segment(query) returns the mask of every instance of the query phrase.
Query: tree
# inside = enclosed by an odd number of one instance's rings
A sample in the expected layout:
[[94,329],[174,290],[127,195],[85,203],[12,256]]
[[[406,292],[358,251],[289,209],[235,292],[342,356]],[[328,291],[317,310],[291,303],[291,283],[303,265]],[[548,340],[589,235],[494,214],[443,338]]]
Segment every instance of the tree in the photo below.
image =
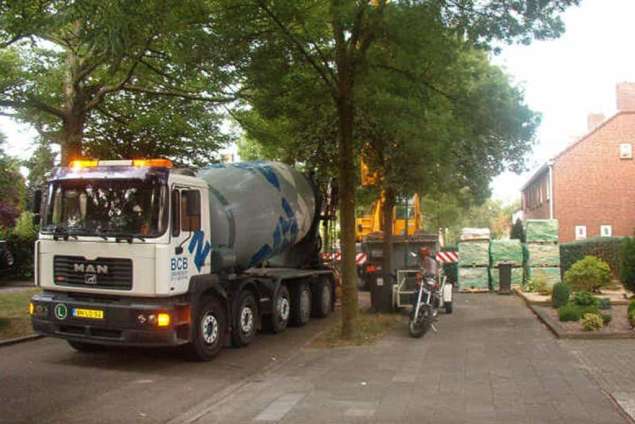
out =
[[[280,80],[280,73],[289,76],[288,70],[300,67],[313,76],[313,83],[321,85],[323,91],[333,103],[336,111],[334,125],[337,129],[337,170],[340,199],[343,299],[342,337],[350,339],[356,328],[357,298],[355,282],[355,205],[356,145],[355,141],[356,105],[355,96],[359,80],[368,71],[368,51],[386,28],[386,16],[393,10],[404,6],[422,9],[432,16],[443,30],[470,41],[474,45],[489,47],[493,40],[528,42],[532,37],[545,38],[557,36],[563,29],[558,14],[568,5],[577,4],[578,0],[563,0],[520,2],[512,1],[476,1],[464,0],[410,3],[403,2],[336,0],[329,1],[275,2],[256,0],[252,2],[227,1],[222,3],[225,12],[219,20],[232,23],[231,28],[222,29],[232,41],[228,45],[241,50],[239,65],[245,72],[245,83],[251,88],[260,88],[254,81],[263,81],[263,74]],[[487,181],[487,173],[474,175],[481,185]],[[419,50],[424,58],[430,46],[410,46]],[[469,174],[464,164],[457,160],[454,168],[463,168]],[[426,84],[425,75],[416,75],[422,85]],[[397,68],[396,72],[407,73],[407,69]],[[479,146],[472,146],[471,152],[478,152]],[[493,167],[494,157],[486,164]],[[472,129],[478,124],[475,119]],[[275,68],[278,74],[271,72]]]
[[12,227],[24,206],[24,192],[25,190],[24,179],[19,171],[19,161],[5,153],[4,148],[6,141],[6,136],[0,132],[0,227]]
[[94,0],[71,2],[59,0],[46,0],[39,2],[0,2],[0,106],[2,113],[33,124],[43,136],[60,144],[63,164],[83,154],[85,132],[90,121],[102,119],[102,123],[118,113],[108,110],[108,99],[124,92],[129,95],[159,96],[182,100],[219,104],[232,101],[234,96],[222,89],[227,82],[221,69],[213,67],[213,59],[198,54],[213,34],[208,25],[208,6],[204,0],[134,1],[119,0],[106,2]]

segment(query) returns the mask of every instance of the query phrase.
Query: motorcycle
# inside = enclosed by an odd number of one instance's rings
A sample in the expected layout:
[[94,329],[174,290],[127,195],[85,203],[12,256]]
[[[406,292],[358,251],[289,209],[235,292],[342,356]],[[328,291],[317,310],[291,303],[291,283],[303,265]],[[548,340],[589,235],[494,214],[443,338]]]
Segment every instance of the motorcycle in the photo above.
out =
[[430,274],[417,277],[417,290],[415,294],[416,300],[411,311],[409,323],[409,332],[412,337],[420,338],[431,328],[436,334],[437,330],[435,323],[437,320],[438,310],[441,306],[445,308],[446,313],[452,313],[452,286],[446,284],[447,278],[442,276],[440,285],[434,275]]

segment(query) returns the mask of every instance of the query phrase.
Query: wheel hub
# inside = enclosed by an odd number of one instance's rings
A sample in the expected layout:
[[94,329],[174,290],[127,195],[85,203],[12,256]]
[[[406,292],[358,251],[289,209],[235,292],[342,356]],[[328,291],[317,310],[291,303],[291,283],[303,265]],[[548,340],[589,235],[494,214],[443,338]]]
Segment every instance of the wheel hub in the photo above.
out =
[[281,319],[284,321],[288,320],[290,311],[289,302],[288,298],[283,297],[279,299],[278,304],[278,313]]
[[248,334],[252,332],[254,327],[254,315],[252,309],[249,307],[244,307],[241,312],[240,322],[241,330],[244,334]]
[[203,317],[201,321],[201,331],[203,339],[205,343],[211,345],[215,343],[218,338],[219,332],[219,327],[218,322],[215,316],[210,313],[206,313]]

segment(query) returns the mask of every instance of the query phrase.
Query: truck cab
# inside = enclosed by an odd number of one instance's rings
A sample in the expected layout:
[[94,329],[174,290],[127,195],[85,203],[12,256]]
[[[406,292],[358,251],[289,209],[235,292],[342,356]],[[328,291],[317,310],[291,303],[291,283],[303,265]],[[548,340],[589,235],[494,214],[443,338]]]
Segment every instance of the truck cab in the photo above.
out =
[[[76,350],[91,351],[106,345],[160,346],[187,346],[195,359],[210,360],[225,343],[227,335],[236,345],[247,345],[260,326],[261,318],[277,319],[282,311],[275,311],[281,285],[286,284],[273,269],[256,278],[253,272],[222,267],[223,259],[219,246],[213,246],[211,231],[210,201],[214,201],[209,184],[189,170],[174,168],[168,159],[117,161],[75,161],[68,167],[56,168],[42,197],[40,235],[35,248],[35,282],[44,292],[33,297],[30,307],[34,329],[41,334],[65,338]],[[322,281],[319,274],[291,273],[295,278],[311,282]],[[291,303],[291,295],[286,293],[288,310]]]

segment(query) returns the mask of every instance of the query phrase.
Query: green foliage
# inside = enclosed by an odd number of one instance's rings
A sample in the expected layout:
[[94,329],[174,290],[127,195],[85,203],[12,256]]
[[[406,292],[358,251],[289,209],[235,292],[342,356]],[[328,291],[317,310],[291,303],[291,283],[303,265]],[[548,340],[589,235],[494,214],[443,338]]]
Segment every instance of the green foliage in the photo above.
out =
[[574,293],[574,303],[580,306],[598,305],[599,301],[593,294],[587,291],[582,291]]
[[608,310],[612,308],[610,299],[608,298],[598,298],[598,300],[597,305],[600,310]]
[[625,287],[635,293],[635,238],[631,237],[626,237],[621,241],[620,252],[620,278]]
[[594,256],[599,258],[608,264],[612,272],[614,278],[619,278],[621,266],[620,253],[622,242],[621,238],[600,237],[568,243],[560,244],[560,257],[562,272],[564,273],[570,269],[573,264],[587,256]]
[[16,222],[13,232],[19,239],[24,240],[36,240],[38,233],[38,229],[33,223],[33,215],[31,212],[25,211],[20,216]]
[[603,322],[604,326],[608,325],[612,320],[612,315],[609,313],[603,313],[599,314],[601,315]]
[[[37,235],[30,237],[23,237],[11,231],[7,236],[6,240],[9,248],[15,260],[14,266],[6,273],[1,277],[12,279],[29,279],[33,277],[34,251],[34,244],[37,238]],[[28,236],[28,232],[23,234]]]
[[570,287],[564,283],[560,282],[553,285],[552,298],[552,306],[555,308],[559,308],[564,305],[568,303],[571,293]]
[[578,321],[580,318],[580,309],[575,304],[566,304],[560,307],[558,311],[559,315],[559,320],[563,322],[572,321]]
[[630,323],[633,328],[635,328],[635,310],[629,310],[627,315],[629,323]]
[[587,256],[573,264],[569,270],[564,273],[564,280],[573,291],[595,291],[602,287],[606,287],[611,282],[611,272],[608,264],[599,258],[592,256]]
[[521,241],[523,244],[525,241],[525,233],[522,221],[518,218],[515,223],[513,225],[511,230],[510,237],[512,239],[517,239]]
[[628,306],[627,310],[629,314],[630,313],[635,311],[635,300],[631,300],[628,305]]
[[547,280],[543,276],[539,275],[533,277],[528,283],[527,286],[527,291],[541,294],[546,295],[552,295],[552,287],[548,287]]
[[581,324],[584,331],[596,331],[602,328],[604,324],[603,318],[597,314],[591,313],[587,313],[582,316],[582,320]]

